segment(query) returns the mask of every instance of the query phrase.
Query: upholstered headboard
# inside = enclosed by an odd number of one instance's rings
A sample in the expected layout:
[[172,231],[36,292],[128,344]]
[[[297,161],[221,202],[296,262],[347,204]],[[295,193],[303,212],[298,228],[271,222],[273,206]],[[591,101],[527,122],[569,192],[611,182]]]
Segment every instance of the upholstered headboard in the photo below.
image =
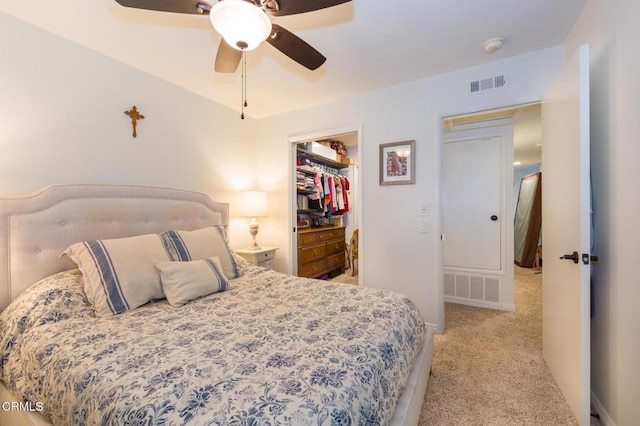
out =
[[68,185],[52,186],[31,195],[18,198],[0,199],[0,312],[25,289],[41,279],[57,272],[72,268],[76,265],[66,258],[60,258],[60,253],[72,243],[93,239],[106,239],[161,232],[168,229],[191,230],[219,224],[228,225],[228,204],[215,202],[205,194],[181,190],[141,186],[97,185]]

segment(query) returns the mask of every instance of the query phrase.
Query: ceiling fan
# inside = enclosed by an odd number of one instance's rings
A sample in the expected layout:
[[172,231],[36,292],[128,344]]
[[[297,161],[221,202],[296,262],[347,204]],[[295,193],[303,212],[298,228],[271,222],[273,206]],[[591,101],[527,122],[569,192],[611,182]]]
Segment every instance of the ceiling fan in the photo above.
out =
[[252,50],[265,41],[298,63],[311,70],[315,70],[325,62],[326,58],[314,48],[297,36],[280,26],[271,22],[270,16],[283,16],[309,12],[346,3],[352,0],[220,0],[213,6],[202,0],[115,0],[122,6],[134,8],[177,13],[209,15],[213,26],[222,37],[215,60],[215,72],[234,73],[238,67],[244,51]]

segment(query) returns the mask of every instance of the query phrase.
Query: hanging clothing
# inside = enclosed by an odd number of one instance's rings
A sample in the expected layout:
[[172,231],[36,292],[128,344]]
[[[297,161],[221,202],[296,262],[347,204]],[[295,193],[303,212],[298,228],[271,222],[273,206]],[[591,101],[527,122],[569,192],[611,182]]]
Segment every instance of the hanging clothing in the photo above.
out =
[[344,212],[345,208],[344,196],[343,185],[343,178],[339,177],[336,177],[335,182],[336,193],[337,209],[340,212]]
[[318,167],[314,167],[315,175],[311,176],[298,176],[298,188],[313,191],[307,196],[309,209],[316,210],[324,213],[326,217],[330,217],[334,215],[341,215],[349,211],[349,190],[350,184],[348,179],[344,176],[322,171]]
[[331,197],[332,207],[332,211],[334,212],[338,210],[338,205],[336,193],[336,182],[337,178],[333,176],[329,176],[330,183]]
[[324,211],[324,187],[322,181],[322,174],[317,172],[313,179],[313,193],[308,196],[309,200],[309,208],[313,210]]
[[327,175],[323,173],[322,177],[322,181],[324,190],[325,197],[324,198],[324,206],[323,210],[329,217],[331,214],[331,194],[329,180]]
[[345,212],[349,212],[349,203],[350,189],[350,185],[349,180],[345,177],[342,179],[344,180],[343,187],[344,198],[345,206]]

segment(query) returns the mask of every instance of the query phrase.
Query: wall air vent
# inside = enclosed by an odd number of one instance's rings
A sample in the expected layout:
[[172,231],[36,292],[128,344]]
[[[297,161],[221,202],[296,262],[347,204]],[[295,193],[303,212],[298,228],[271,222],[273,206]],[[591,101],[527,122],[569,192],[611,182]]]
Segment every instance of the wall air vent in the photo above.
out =
[[507,82],[505,75],[498,75],[498,76],[476,80],[470,82],[470,94],[475,94],[487,91],[505,87]]

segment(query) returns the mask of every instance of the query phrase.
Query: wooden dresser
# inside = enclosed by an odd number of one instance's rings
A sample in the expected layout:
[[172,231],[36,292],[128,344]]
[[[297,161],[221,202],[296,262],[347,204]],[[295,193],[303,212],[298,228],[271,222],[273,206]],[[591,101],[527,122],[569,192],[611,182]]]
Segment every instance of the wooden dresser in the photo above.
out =
[[343,273],[345,264],[345,227],[317,227],[319,228],[298,229],[298,275],[304,277],[316,278],[331,272]]

